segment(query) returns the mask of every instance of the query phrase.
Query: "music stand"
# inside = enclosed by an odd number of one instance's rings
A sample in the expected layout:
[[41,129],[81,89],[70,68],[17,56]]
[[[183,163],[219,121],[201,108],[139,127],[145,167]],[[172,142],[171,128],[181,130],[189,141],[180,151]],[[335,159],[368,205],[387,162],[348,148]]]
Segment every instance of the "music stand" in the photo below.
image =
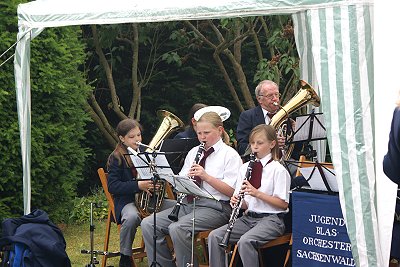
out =
[[310,186],[311,190],[318,191],[326,191],[330,194],[335,194],[339,191],[338,186],[336,179],[336,175],[334,170],[327,167],[331,164],[323,164],[318,161],[312,164],[315,166],[300,168],[300,171]]
[[315,113],[314,108],[311,113],[304,115],[296,117],[296,129],[290,137],[286,136],[286,143],[291,144],[301,142],[305,142],[305,145],[303,147],[302,154],[306,156],[306,158],[312,158],[316,157],[316,151],[312,149],[310,142],[320,140],[326,139],[326,129],[324,125],[324,120],[323,113]]
[[194,254],[195,220],[196,197],[202,197],[216,200],[216,198],[210,193],[208,191],[201,188],[196,184],[194,180],[186,176],[170,175],[160,175],[166,180],[179,192],[189,195],[194,195],[193,202],[193,207],[192,230],[192,236],[191,259],[191,264],[187,263],[187,267],[191,266],[192,267],[194,266]]
[[[138,173],[142,179],[151,179],[153,182],[153,193],[152,195],[154,208],[153,211],[153,244],[154,248],[153,257],[154,260],[150,266],[161,266],[156,259],[156,243],[157,239],[156,224],[156,201],[157,203],[156,194],[156,184],[161,180],[160,175],[161,173],[166,174],[173,175],[172,169],[170,168],[167,160],[165,156],[165,153],[161,152],[161,153],[154,150],[151,152],[136,152],[128,146],[129,155]],[[149,161],[145,160],[149,158]]]
[[164,152],[174,174],[178,174],[182,167],[184,163],[185,158],[187,154],[191,149],[199,144],[198,138],[184,138],[180,139],[166,139],[161,143],[159,151]]

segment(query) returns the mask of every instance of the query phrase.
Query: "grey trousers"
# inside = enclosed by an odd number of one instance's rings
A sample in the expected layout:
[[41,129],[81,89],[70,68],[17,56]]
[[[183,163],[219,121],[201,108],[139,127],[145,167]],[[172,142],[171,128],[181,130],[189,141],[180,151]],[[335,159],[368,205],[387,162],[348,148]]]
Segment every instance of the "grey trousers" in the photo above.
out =
[[[230,236],[229,243],[233,244],[237,242],[239,255],[241,256],[243,266],[259,266],[259,260],[257,248],[284,234],[285,228],[283,219],[276,215],[271,215],[261,218],[255,218],[244,215],[236,220]],[[225,234],[227,228],[227,224],[221,227],[212,231],[208,238],[208,246],[210,267],[224,267],[229,264],[226,260],[225,253],[225,249],[218,245],[222,240]]]
[[124,255],[131,256],[132,254],[132,247],[133,243],[136,233],[137,227],[141,224],[141,219],[137,209],[134,203],[129,203],[124,206],[121,212],[121,222],[122,222],[120,230],[120,253]]
[[[192,232],[193,204],[186,203],[180,207],[179,218],[177,222],[171,221],[168,217],[172,210],[172,208],[162,211],[156,214],[156,252],[157,250],[156,259],[154,259],[153,222],[154,217],[152,215],[144,219],[141,224],[142,231],[147,253],[149,267],[155,260],[160,266],[167,267],[186,267],[187,263],[191,263],[192,248]],[[222,203],[215,200],[205,199],[196,200],[195,217],[195,233],[203,231],[217,228],[227,223],[231,212],[231,208],[228,203]],[[173,260],[172,253],[167,245],[165,235],[170,235],[174,248],[176,259],[176,265]],[[195,256],[194,256],[193,266],[199,266]]]

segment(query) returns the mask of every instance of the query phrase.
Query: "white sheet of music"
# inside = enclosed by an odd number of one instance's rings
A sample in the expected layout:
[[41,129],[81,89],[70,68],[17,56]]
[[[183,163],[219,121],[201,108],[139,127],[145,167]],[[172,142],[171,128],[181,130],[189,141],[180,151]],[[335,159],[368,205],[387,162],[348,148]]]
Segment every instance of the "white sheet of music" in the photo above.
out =
[[[296,127],[301,127],[299,126],[303,125],[299,130],[294,136],[293,141],[304,141],[308,139],[309,135],[310,121],[309,116],[300,116],[296,118]],[[315,117],[313,124],[312,134],[311,139],[321,139],[326,137],[326,130],[320,124],[324,125],[324,118],[323,114],[316,114]]]
[[[307,179],[309,178],[308,183],[313,190],[327,191],[327,189],[323,181],[321,174],[316,167],[304,167],[304,168],[300,168],[300,171],[306,180]],[[335,174],[335,172],[333,169],[329,169],[329,171],[323,167],[322,168],[322,169],[329,185],[330,189],[335,192],[338,192],[338,186]],[[310,179],[310,177],[310,176],[314,168],[315,168],[315,170]]]
[[214,199],[219,200],[214,197],[208,192],[197,186],[197,185],[193,180],[186,176],[170,175],[160,175],[160,177],[166,180],[179,192],[184,193],[189,195],[193,195],[201,197]]
[[[145,154],[132,154],[130,155],[133,165],[135,166],[141,180],[142,179],[150,179],[154,176],[153,175],[150,171],[149,164],[145,156]],[[156,159],[155,157],[156,170],[158,174],[163,174],[172,175],[174,174],[171,168],[170,167],[165,155],[161,154],[157,154]],[[149,157],[151,158],[152,157],[151,153],[149,153]]]

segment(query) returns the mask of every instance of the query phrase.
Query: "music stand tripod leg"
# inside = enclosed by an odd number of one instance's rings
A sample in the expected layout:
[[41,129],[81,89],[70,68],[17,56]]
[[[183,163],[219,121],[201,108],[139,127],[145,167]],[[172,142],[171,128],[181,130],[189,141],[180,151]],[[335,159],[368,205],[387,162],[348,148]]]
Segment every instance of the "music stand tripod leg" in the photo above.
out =
[[194,265],[194,250],[195,232],[195,213],[196,201],[196,197],[194,197],[193,200],[193,210],[192,227],[192,236],[191,253],[191,263],[187,263],[187,266],[189,267],[193,267]]
[[[156,212],[157,214],[156,207],[155,206],[153,213],[153,261],[151,265],[150,265],[151,267],[156,266],[161,266],[157,261],[156,257],[157,251],[156,247],[157,239],[156,219]],[[153,173],[153,192],[155,192],[156,192],[156,184],[158,181],[157,176],[158,174]],[[154,193],[153,194],[152,196],[154,205],[156,205],[156,194]]]

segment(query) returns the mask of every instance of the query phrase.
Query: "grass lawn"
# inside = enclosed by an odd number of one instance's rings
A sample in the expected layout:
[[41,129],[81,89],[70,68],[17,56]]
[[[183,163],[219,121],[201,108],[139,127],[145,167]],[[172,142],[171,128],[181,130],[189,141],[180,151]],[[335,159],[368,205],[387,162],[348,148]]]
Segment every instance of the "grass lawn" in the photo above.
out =
[[[90,251],[90,224],[88,223],[83,225],[63,225],[59,226],[63,232],[67,247],[67,253],[71,261],[72,266],[85,266],[90,263],[91,258],[91,254],[81,254],[82,249]],[[94,250],[99,250],[103,251],[104,247],[105,227],[107,222],[103,221],[94,221],[95,228],[94,233]],[[110,242],[108,251],[111,252],[119,251],[119,233],[116,224],[111,224]],[[107,266],[114,266],[118,267],[119,259],[119,255],[118,257],[108,258],[107,261]],[[139,246],[141,241],[141,232],[139,227],[134,244],[134,247]],[[147,266],[147,258],[142,262],[137,261],[137,266],[142,267]],[[101,266],[103,256],[99,255],[97,259],[100,263],[96,266]]]

